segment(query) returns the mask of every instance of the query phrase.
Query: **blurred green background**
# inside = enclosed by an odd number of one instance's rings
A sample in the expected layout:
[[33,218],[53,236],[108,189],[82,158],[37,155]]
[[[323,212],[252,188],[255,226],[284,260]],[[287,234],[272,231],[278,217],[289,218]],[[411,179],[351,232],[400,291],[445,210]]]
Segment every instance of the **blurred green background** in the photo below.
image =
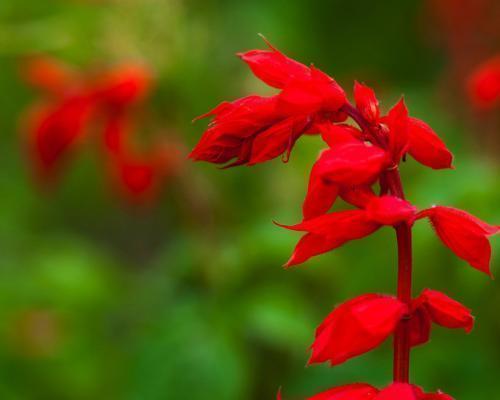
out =
[[[34,53],[50,54],[78,66],[141,59],[153,68],[157,86],[147,105],[157,124],[181,137],[187,148],[194,146],[206,123],[189,121],[224,99],[233,99],[251,93],[270,93],[233,54],[238,51],[264,46],[256,33],[261,32],[288,55],[332,73],[349,93],[354,78],[375,86],[386,110],[403,92],[412,115],[425,119],[440,133],[456,156],[456,170],[433,172],[409,160],[402,171],[409,199],[422,208],[436,203],[464,208],[489,221],[500,223],[499,157],[481,147],[481,121],[469,113],[460,93],[461,82],[449,83],[451,65],[439,30],[429,16],[428,4],[417,1],[335,1],[105,0],[0,0],[0,262],[0,399],[253,400],[272,399],[281,385],[286,399],[301,399],[334,385],[360,380],[383,386],[391,380],[391,344],[332,369],[325,365],[305,368],[314,329],[335,304],[365,292],[395,292],[395,238],[389,228],[287,272],[280,267],[289,257],[299,235],[275,227],[270,221],[298,222],[309,168],[322,146],[317,137],[302,138],[287,165],[278,160],[258,166],[220,171],[212,165],[187,163],[180,177],[168,183],[156,206],[140,210],[121,204],[109,191],[92,151],[81,152],[54,193],[42,194],[33,183],[21,150],[19,128],[24,110],[39,96],[22,82],[18,73],[20,58]],[[462,400],[497,398],[500,387],[500,285],[468,267],[440,244],[423,222],[415,228],[415,292],[427,287],[444,291],[472,308],[478,320],[472,335],[435,328],[430,344],[413,350],[412,380],[429,390],[442,389]],[[494,239],[493,273],[500,273],[500,240]]]

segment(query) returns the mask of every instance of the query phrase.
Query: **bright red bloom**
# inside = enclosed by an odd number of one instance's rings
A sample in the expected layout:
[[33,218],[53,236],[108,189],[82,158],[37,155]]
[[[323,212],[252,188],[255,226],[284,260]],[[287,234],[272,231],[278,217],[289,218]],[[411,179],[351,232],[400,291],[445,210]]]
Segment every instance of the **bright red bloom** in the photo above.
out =
[[402,98],[394,107],[392,107],[387,116],[383,118],[384,123],[388,125],[389,130],[388,134],[389,140],[388,144],[393,163],[398,165],[402,156],[408,151],[409,144],[408,121],[408,111]]
[[33,163],[36,177],[47,183],[57,179],[62,166],[67,160],[74,147],[83,136],[92,115],[94,108],[92,103],[88,96],[73,96],[55,104],[48,105],[32,110],[29,120],[28,129],[29,129],[28,144],[30,159]]
[[271,50],[253,50],[243,53],[236,54],[247,64],[255,75],[255,76],[270,86],[281,89],[287,85],[292,79],[302,79],[310,77],[310,69],[305,65],[286,56],[265,40]]
[[378,177],[387,162],[386,153],[378,147],[358,141],[351,141],[334,147],[323,152],[315,165],[319,174],[327,181],[338,184],[345,185],[359,185],[373,183]]
[[458,302],[440,292],[428,289],[425,289],[417,298],[413,300],[411,308],[412,309],[411,332],[412,337],[411,341],[413,346],[419,345],[427,342],[429,339],[432,322],[444,327],[452,329],[463,328],[467,334],[473,329],[474,319],[471,314],[470,310]]
[[375,294],[368,294],[356,298],[340,305],[331,313],[317,329],[315,341],[311,347],[312,353],[309,363],[317,363],[328,361],[333,365],[340,364],[351,358],[371,350],[381,344],[394,330],[403,315],[408,312],[407,306],[395,297]]
[[336,121],[347,118],[339,109],[347,102],[344,91],[331,77],[311,66],[310,68],[289,58],[271,46],[271,50],[253,50],[239,55],[250,67],[256,76],[271,86],[281,89],[280,93],[272,97],[249,96],[230,103],[224,102],[211,111],[198,118],[213,117],[211,123],[189,156],[193,159],[222,164],[235,160],[227,166],[252,165],[270,160],[286,153],[285,161],[297,139],[303,134],[308,133],[314,121],[333,116]]
[[376,98],[375,93],[370,87],[366,86],[355,81],[354,88],[354,96],[356,104],[358,109],[366,120],[371,123],[378,123],[380,116],[380,112],[378,99]]
[[292,255],[284,267],[288,267],[302,263],[306,261],[313,256],[327,252],[341,246],[346,242],[364,237],[372,233],[378,229],[380,225],[368,219],[365,210],[353,210],[326,214],[303,222],[293,226],[281,226],[288,229],[308,232],[298,242]]
[[137,151],[130,141],[130,128],[122,116],[109,118],[104,133],[105,147],[109,170],[117,191],[132,203],[148,203],[155,199],[163,182],[177,173],[181,159],[177,145],[170,143],[160,143],[153,147],[153,151],[144,152]]
[[496,55],[478,66],[472,73],[467,82],[469,95],[471,100],[476,107],[480,109],[491,109],[500,103],[500,55]]
[[322,215],[329,211],[335,201],[339,190],[338,186],[325,180],[319,172],[319,168],[318,165],[314,165],[311,170],[307,192],[307,194],[303,204],[303,214],[304,220]]
[[[372,233],[384,225],[396,225],[403,222],[411,224],[415,218],[416,209],[409,202],[389,196],[380,198],[374,195],[369,199],[370,191],[361,190],[366,200],[365,209],[329,213],[311,219],[305,220],[301,223],[292,226],[278,225],[288,229],[308,232],[299,241],[291,257],[285,265],[287,267],[303,263],[313,256],[332,250],[349,241],[362,238]],[[313,209],[315,211],[324,210],[329,203],[325,202],[320,209]],[[308,212],[314,208],[306,202]]]
[[383,196],[379,197],[375,196],[367,203],[366,209],[367,215],[369,219],[382,225],[395,225],[404,222],[412,223],[417,210],[415,206],[404,200],[393,196]]
[[149,91],[151,84],[150,74],[142,65],[122,65],[96,76],[92,73],[87,76],[77,73],[57,61],[47,58],[34,58],[23,66],[23,75],[30,84],[44,91],[47,97],[42,106],[36,106],[29,119],[28,134],[28,142],[30,157],[34,165],[35,175],[45,183],[54,182],[59,176],[62,166],[74,151],[77,144],[87,138],[96,128],[102,128],[102,139],[106,149],[106,162],[117,187],[130,200],[142,202],[146,197],[150,199],[158,186],[161,177],[172,174],[178,163],[178,152],[171,146],[159,146],[153,151],[140,154],[131,147],[124,121],[130,117],[130,109],[144,98]]
[[439,391],[436,393],[426,393],[418,386],[405,383],[394,383],[384,389],[380,390],[368,384],[362,383],[355,383],[357,384],[346,385],[333,388],[308,398],[308,400],[454,400],[451,396],[445,394]]
[[489,242],[488,237],[500,232],[500,227],[490,225],[469,214],[464,211],[449,207],[435,206],[429,209],[421,211],[416,218],[421,218],[428,217],[436,233],[443,243],[449,248],[459,257],[465,260],[473,267],[490,275],[491,246]]
[[409,117],[408,122],[409,145],[408,150],[409,154],[416,160],[422,164],[435,169],[451,168],[453,156],[444,143],[430,127],[424,122],[415,118]]

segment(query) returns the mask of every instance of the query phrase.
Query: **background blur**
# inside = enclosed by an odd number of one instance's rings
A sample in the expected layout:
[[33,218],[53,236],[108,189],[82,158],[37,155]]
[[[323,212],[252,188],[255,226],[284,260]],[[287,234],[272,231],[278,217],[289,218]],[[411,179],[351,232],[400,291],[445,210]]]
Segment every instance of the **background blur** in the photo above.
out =
[[[78,67],[141,60],[153,69],[157,85],[145,104],[155,125],[184,142],[184,155],[200,136],[207,122],[190,123],[191,119],[226,99],[233,99],[251,93],[270,93],[235,56],[235,52],[264,46],[257,34],[261,32],[288,55],[316,66],[334,76],[350,92],[354,78],[375,87],[387,110],[403,92],[412,115],[425,120],[441,135],[455,155],[456,170],[433,172],[409,160],[402,171],[409,199],[422,208],[437,203],[461,207],[488,221],[500,223],[500,171],[498,110],[478,113],[471,108],[464,90],[468,69],[499,49],[500,42],[483,29],[497,13],[481,13],[471,28],[470,11],[461,7],[462,23],[442,1],[392,1],[168,0],[0,0],[0,399],[251,400],[273,399],[280,385],[286,399],[300,399],[335,385],[361,380],[383,386],[391,380],[391,344],[333,369],[325,365],[304,368],[315,327],[337,303],[365,292],[393,292],[395,288],[395,238],[389,228],[287,272],[281,268],[300,236],[272,225],[272,219],[289,224],[299,219],[309,168],[322,146],[319,139],[305,136],[296,147],[288,165],[277,160],[254,167],[221,171],[212,165],[185,163],[179,176],[167,182],[155,205],[130,207],[110,191],[93,151],[81,151],[66,170],[58,188],[46,194],[33,182],[22,150],[20,133],[24,111],[40,96],[19,78],[19,65],[25,55],[48,54]],[[500,390],[500,285],[470,268],[442,246],[425,223],[415,228],[415,292],[427,287],[444,291],[473,309],[478,324],[471,335],[435,328],[431,344],[413,350],[413,380],[430,391],[440,388],[462,400],[495,398]],[[500,274],[500,239],[494,239],[493,273]],[[470,3],[484,6],[485,0]]]

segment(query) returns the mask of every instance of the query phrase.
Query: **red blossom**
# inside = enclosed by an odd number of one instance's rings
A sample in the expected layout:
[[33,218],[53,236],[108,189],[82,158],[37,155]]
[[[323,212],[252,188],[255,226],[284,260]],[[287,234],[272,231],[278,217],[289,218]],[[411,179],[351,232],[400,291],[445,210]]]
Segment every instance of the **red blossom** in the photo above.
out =
[[156,191],[161,178],[173,174],[178,164],[178,152],[174,146],[157,146],[154,150],[146,152],[137,152],[130,143],[125,121],[131,118],[131,108],[143,100],[149,91],[151,84],[150,72],[141,65],[123,64],[99,74],[79,74],[55,60],[44,57],[33,59],[23,66],[23,75],[27,82],[39,89],[43,90],[46,98],[41,106],[35,106],[29,118],[28,133],[29,156],[34,165],[35,175],[46,183],[52,183],[59,177],[62,167],[76,149],[76,145],[98,130],[106,151],[106,163],[114,181],[121,193],[134,202],[152,198],[152,194]]
[[369,219],[382,225],[396,225],[402,222],[413,223],[417,208],[407,201],[393,196],[386,196],[388,195],[379,197],[375,196],[367,203],[366,208],[367,215]]
[[380,390],[368,384],[362,383],[355,383],[357,384],[346,385],[333,388],[311,397],[307,400],[394,400],[454,400],[451,396],[445,394],[440,391],[433,393],[426,393],[418,386],[406,383],[394,383],[384,389]]
[[400,319],[408,310],[406,305],[394,297],[375,294],[368,294],[356,298],[340,305],[326,318],[316,331],[315,340],[312,346],[312,353],[309,363],[317,363],[328,361],[333,365],[340,364],[351,358],[371,350],[381,344],[395,329]]
[[378,122],[380,115],[380,111],[378,99],[377,99],[373,90],[369,87],[359,83],[355,80],[354,89],[354,96],[357,108],[361,113],[364,118],[370,123],[374,123]]
[[409,154],[416,160],[422,164],[435,169],[451,168],[452,166],[453,156],[444,143],[430,127],[424,122],[415,118],[409,117],[408,122],[409,147],[408,150]]
[[315,165],[318,169],[318,173],[326,180],[335,183],[345,185],[359,185],[373,183],[378,177],[380,173],[386,164],[386,153],[378,147],[358,141],[351,141],[334,147],[323,152]]
[[419,213],[417,218],[421,218],[428,217],[436,233],[445,246],[449,248],[459,257],[465,260],[473,267],[490,275],[491,246],[489,242],[488,237],[500,232],[500,227],[488,224],[471,215],[464,211],[455,208],[439,206],[435,206]]
[[302,79],[310,77],[310,69],[306,66],[286,56],[266,41],[271,50],[253,50],[243,53],[236,54],[247,64],[255,75],[255,76],[270,86],[280,89],[284,87],[293,79]]
[[389,141],[388,145],[392,160],[395,165],[399,164],[401,157],[407,152],[409,144],[408,111],[402,98],[394,107],[392,107],[387,116],[383,118],[383,122],[388,125],[389,131],[388,133]]
[[235,160],[227,166],[250,165],[264,162],[277,157],[282,154],[286,154],[286,161],[295,142],[301,135],[310,133],[314,122],[329,117],[336,121],[347,118],[340,110],[347,100],[344,91],[332,78],[312,66],[308,67],[287,57],[270,45],[271,50],[254,50],[238,55],[246,62],[257,77],[266,83],[282,90],[274,97],[249,96],[230,103],[224,102],[211,111],[198,118],[213,117],[211,123],[189,156],[193,159],[222,164]]
[[[417,314],[417,319],[414,328],[421,332],[429,331],[431,321],[441,326],[452,329],[463,328],[467,334],[472,330],[474,324],[474,320],[470,310],[458,302],[440,292],[434,290],[426,289],[412,302],[412,312]],[[423,334],[418,344],[425,342]]]
[[318,168],[316,165],[312,167],[309,180],[306,197],[303,204],[303,216],[305,220],[325,214],[332,206],[337,196],[339,190],[338,186],[323,179],[322,175],[318,172]]
[[[374,196],[366,199],[365,209],[329,213],[305,220],[301,223],[292,226],[278,225],[288,229],[307,232],[299,241],[291,257],[285,265],[287,267],[303,263],[313,256],[332,250],[349,241],[362,238],[374,232],[384,225],[396,225],[403,222],[412,224],[416,210],[409,202],[390,196],[379,197]],[[323,212],[332,200],[322,199],[323,203],[311,204],[313,197],[319,194],[315,192],[310,192],[305,204],[307,212]],[[370,197],[370,190],[361,190],[364,196]],[[356,188],[350,190],[355,193]],[[316,205],[321,208],[312,208]]]
[[364,210],[353,210],[349,211],[335,212],[310,219],[293,226],[278,225],[288,229],[307,232],[299,241],[291,257],[285,265],[287,267],[303,263],[313,256],[332,250],[340,246],[349,241],[362,238],[372,233],[378,229],[380,225],[368,219]]

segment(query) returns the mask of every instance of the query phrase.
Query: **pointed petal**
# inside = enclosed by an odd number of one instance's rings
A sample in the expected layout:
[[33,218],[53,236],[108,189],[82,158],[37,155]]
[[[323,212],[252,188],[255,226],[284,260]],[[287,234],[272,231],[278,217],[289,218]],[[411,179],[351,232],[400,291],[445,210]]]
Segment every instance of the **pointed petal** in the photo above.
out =
[[312,257],[334,249],[349,241],[364,237],[372,233],[378,229],[379,225],[374,223],[367,219],[364,210],[353,210],[327,214],[307,220],[293,226],[289,226],[279,225],[288,229],[309,232],[301,238],[296,246],[292,256],[285,266],[288,267],[302,263]]
[[389,112],[387,116],[384,119],[389,128],[389,146],[392,159],[395,164],[399,164],[400,159],[407,150],[409,145],[408,126],[408,111],[402,98]]
[[408,150],[409,154],[416,160],[422,164],[434,169],[452,168],[453,156],[444,143],[431,128],[431,127],[421,120],[415,118],[409,117],[408,122],[409,147]]
[[354,89],[354,96],[357,108],[361,112],[362,116],[370,122],[375,123],[379,119],[380,115],[379,103],[377,99],[373,90],[369,87],[365,85],[359,83],[355,80]]
[[438,236],[445,245],[449,248],[459,257],[465,260],[473,267],[490,275],[491,246],[488,240],[488,236],[498,233],[500,229],[499,227],[490,225],[469,214],[464,211],[449,207],[435,206],[419,213],[417,218],[428,217]]
[[470,310],[458,302],[438,291],[427,289],[426,288],[416,300],[416,302],[422,304],[427,310],[433,322],[441,326],[452,329],[462,328],[468,333],[472,330],[474,323],[474,318],[471,314]]
[[327,213],[334,203],[339,190],[337,185],[324,181],[318,173],[314,165],[311,170],[307,192],[307,194],[302,207],[304,219],[310,219]]
[[406,305],[394,297],[376,294],[367,294],[351,300],[337,307],[317,329],[315,340],[311,347],[312,353],[309,363],[318,363],[330,360],[331,365],[338,365],[349,359],[370,351],[382,343],[395,329],[402,316],[408,311]]
[[270,86],[281,89],[292,79],[297,78],[306,78],[310,77],[310,69],[303,64],[288,57],[273,47],[269,50],[253,50],[243,53],[238,53],[238,55],[251,69],[255,76]]
[[311,120],[306,116],[299,116],[285,119],[273,125],[267,129],[257,134],[253,143],[251,155],[248,165],[252,165],[270,160],[277,157],[286,151],[291,149],[298,138],[304,131]]

